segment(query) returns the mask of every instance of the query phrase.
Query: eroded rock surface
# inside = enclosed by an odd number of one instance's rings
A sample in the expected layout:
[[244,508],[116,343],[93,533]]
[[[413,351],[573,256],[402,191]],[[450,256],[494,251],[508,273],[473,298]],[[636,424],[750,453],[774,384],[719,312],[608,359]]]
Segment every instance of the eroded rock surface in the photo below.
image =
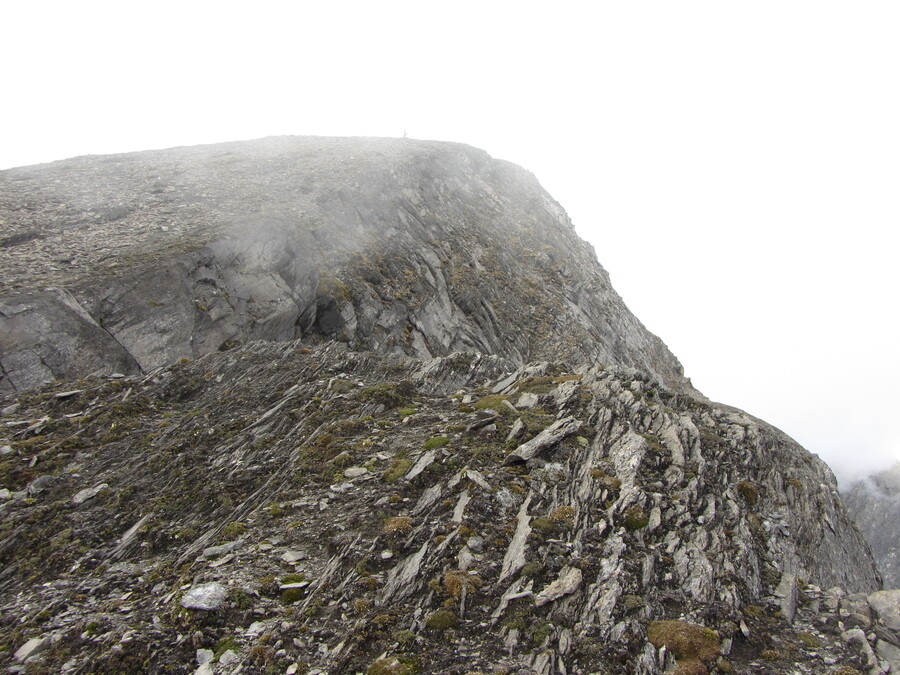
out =
[[[10,450],[2,479],[12,496],[0,504],[3,625],[9,655],[31,640],[46,640],[36,662],[53,672],[194,672],[197,649],[213,651],[207,672],[307,669],[319,673],[365,672],[389,661],[421,672],[660,673],[669,665],[700,659],[649,643],[648,629],[662,625],[654,640],[675,640],[679,626],[702,626],[716,647],[698,662],[710,672],[825,673],[889,658],[900,642],[877,593],[881,583],[867,548],[836,496],[835,480],[825,465],[769,425],[729,408],[693,399],[633,370],[543,363],[524,366],[470,352],[432,360],[350,351],[338,342],[312,348],[301,342],[255,342],[142,376],[90,378],[24,395],[3,422]],[[570,417],[581,424],[522,463],[506,464],[509,453]],[[24,488],[39,474],[56,478],[32,497]],[[533,408],[514,407],[523,392],[538,398]],[[76,505],[72,497],[106,484],[95,496]],[[524,429],[516,439],[506,440],[515,425]]]
[[[336,339],[357,347],[429,358],[465,349],[504,356],[519,364],[544,359],[610,363],[640,368],[674,388],[689,388],[677,359],[624,307],[590,246],[577,237],[565,212],[527,171],[467,146],[410,140],[287,138],[78,159],[0,172],[0,371],[0,389],[24,390],[55,378],[151,369],[253,340]],[[79,357],[53,359],[58,351]],[[27,317],[15,308],[30,306]]]
[[869,548],[845,511],[829,468],[782,433],[741,411],[709,402],[684,380],[678,360],[625,309],[590,247],[576,237],[564,212],[527,172],[466,146],[397,140],[279,138],[247,143],[74,160],[0,172],[0,606],[0,664],[15,673],[426,673],[776,673],[880,674],[899,668],[896,593],[883,591]]

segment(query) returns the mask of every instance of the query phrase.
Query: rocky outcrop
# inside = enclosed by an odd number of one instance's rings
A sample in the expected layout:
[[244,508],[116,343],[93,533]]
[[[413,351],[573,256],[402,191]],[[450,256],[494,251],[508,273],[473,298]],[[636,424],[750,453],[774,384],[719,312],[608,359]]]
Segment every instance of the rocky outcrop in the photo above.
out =
[[884,591],[869,549],[845,510],[829,468],[774,427],[694,392],[673,355],[628,312],[588,245],[578,239],[563,211],[525,171],[464,146],[399,140],[285,139],[76,160],[0,173],[0,367],[0,662],[12,672],[47,673],[451,673],[818,673],[879,675],[900,668],[897,591]]
[[876,562],[883,576],[887,588],[900,588],[900,463],[896,463],[892,468],[874,474],[865,480],[856,481],[843,491],[842,497],[850,514],[872,547]]
[[[523,366],[468,352],[430,360],[352,351],[338,342],[311,348],[303,342],[256,342],[143,375],[85,380],[23,396],[3,420],[10,441],[1,479],[10,491],[2,506],[0,599],[9,654],[36,639],[46,648],[32,661],[54,672],[179,672],[190,672],[201,649],[207,672],[306,669],[310,672],[406,672],[661,673],[675,662],[696,672],[880,672],[900,640],[868,548],[844,511],[828,468],[774,428],[732,409],[699,401],[628,368],[537,363]],[[692,653],[681,633],[701,635],[704,650]]]
[[[545,359],[636,367],[671,387],[690,390],[677,359],[624,307],[590,246],[577,237],[565,212],[526,171],[466,146],[405,140],[276,138],[246,143],[78,159],[0,172],[0,266],[4,268],[0,331],[16,340],[0,342],[1,389],[24,390],[51,377],[79,377],[96,371],[127,371],[123,359],[145,371],[252,340],[339,340],[358,348],[430,358],[465,349],[500,355],[517,363]],[[35,355],[23,360],[20,351],[41,354],[63,351],[71,345],[92,356],[43,364]],[[79,316],[108,334],[88,334],[68,318],[77,303]],[[4,308],[11,303],[31,306],[30,319],[17,318]]]

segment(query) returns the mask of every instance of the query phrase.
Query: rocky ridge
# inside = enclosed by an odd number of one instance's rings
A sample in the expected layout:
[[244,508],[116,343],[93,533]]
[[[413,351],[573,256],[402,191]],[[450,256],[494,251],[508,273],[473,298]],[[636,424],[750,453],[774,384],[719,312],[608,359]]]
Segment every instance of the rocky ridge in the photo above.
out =
[[835,481],[826,466],[775,429],[734,409],[696,401],[633,369],[583,367],[574,372],[546,362],[518,368],[502,358],[466,353],[430,360],[349,351],[345,346],[257,342],[140,376],[91,378],[23,395],[3,412],[10,443],[2,480],[11,488],[2,505],[2,615],[8,659],[29,643],[43,647],[28,672],[248,672],[412,672],[659,673],[674,665],[679,672],[884,673],[900,638],[873,563],[837,496]]
[[527,172],[464,146],[396,140],[290,138],[61,162],[0,173],[0,264],[10,271],[0,295],[0,658],[9,672],[48,673],[532,673],[883,673],[900,670],[900,594],[884,590],[868,547],[844,508],[829,468],[778,430],[738,410],[710,402],[692,388],[675,357],[631,315],[561,209]]

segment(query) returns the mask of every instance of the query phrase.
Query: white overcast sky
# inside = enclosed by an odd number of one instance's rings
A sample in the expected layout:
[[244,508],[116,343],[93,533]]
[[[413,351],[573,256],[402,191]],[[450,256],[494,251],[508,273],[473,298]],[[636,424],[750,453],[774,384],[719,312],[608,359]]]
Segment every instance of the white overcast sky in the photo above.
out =
[[680,358],[696,386],[712,398],[742,408],[779,426],[846,475],[900,459],[900,360],[897,355],[897,234],[900,206],[900,2],[727,2],[389,2],[45,2],[35,0],[4,5],[0,33],[3,96],[0,105],[0,169],[68,157],[290,134],[403,136],[466,142],[529,168],[568,211],[581,235],[591,242],[627,304]]

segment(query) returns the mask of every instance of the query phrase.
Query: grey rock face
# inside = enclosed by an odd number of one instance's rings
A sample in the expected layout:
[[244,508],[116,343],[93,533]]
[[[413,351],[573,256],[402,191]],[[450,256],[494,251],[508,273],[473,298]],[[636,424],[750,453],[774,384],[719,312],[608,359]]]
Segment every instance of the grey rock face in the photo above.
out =
[[[589,246],[577,239],[564,213],[527,172],[463,146],[390,140],[270,139],[254,143],[76,160],[0,173],[0,263],[4,267],[0,463],[0,598],[17,636],[50,635],[34,658],[46,672],[257,672],[371,672],[404,669],[411,654],[434,672],[622,673],[703,672],[825,673],[844,666],[882,672],[900,647],[893,594],[884,595],[870,551],[842,505],[829,468],[781,432],[741,411],[707,401],[690,387],[673,356],[624,308]],[[696,659],[681,653],[671,631],[704,646]]]
[[[6,271],[0,293],[2,388],[22,391],[56,378],[77,377],[97,371],[145,372],[183,358],[193,358],[249,340],[337,339],[361,348],[431,357],[468,349],[506,357],[517,363],[547,358],[638,367],[671,387],[690,388],[675,357],[624,307],[590,246],[577,237],[564,211],[526,171],[466,146],[405,140],[277,138],[254,142],[74,160],[0,172],[0,266]],[[51,283],[66,291],[39,291]]]
[[884,578],[886,588],[900,588],[900,462],[891,468],[873,475],[865,480],[855,482],[842,491],[842,497],[849,512],[872,547],[876,562]]
[[[197,649],[214,649],[227,636],[240,664],[267,653],[285,672],[296,659],[324,672],[365,672],[375,660],[404,653],[397,640],[406,638],[433,672],[493,671],[518,663],[538,672],[661,673],[672,660],[647,640],[650,623],[674,617],[712,630],[734,672],[828,672],[831,667],[889,658],[900,642],[868,548],[836,497],[836,482],[826,466],[774,428],[734,409],[697,400],[631,369],[582,365],[576,373],[550,363],[503,368],[499,359],[460,353],[434,360],[352,351],[337,341],[310,349],[299,342],[255,342],[123,381],[87,378],[78,397],[57,398],[54,388],[21,397],[23,419],[51,418],[15,448],[18,465],[49,454],[77,430],[95,442],[81,451],[77,481],[62,474],[35,499],[0,504],[10,534],[0,554],[6,581],[0,599],[26,618],[21,625],[33,635],[58,625],[63,653],[110,672],[157,672],[194,667]],[[137,645],[173,644],[123,667],[117,647],[125,635]],[[524,392],[539,396],[540,407],[514,411],[497,401]],[[103,479],[110,493],[75,505],[72,496]],[[505,463],[508,453],[538,438],[527,462]],[[79,637],[90,620],[104,621],[104,638],[92,641]],[[455,633],[426,624],[439,611]],[[51,622],[37,612],[47,606],[64,608]],[[20,490],[31,478],[11,473],[10,488]],[[515,425],[521,434],[511,446],[505,440]],[[368,472],[346,479],[350,467],[365,467]],[[73,541],[90,542],[86,556],[74,545]],[[60,665],[48,650],[47,667]],[[109,434],[113,421],[125,432]],[[761,653],[783,654],[770,662]]]
[[130,373],[138,372],[138,365],[125,348],[108,332],[102,329],[67,290],[54,289],[26,294],[13,294],[0,297],[0,391],[27,390],[58,379],[89,374]]

